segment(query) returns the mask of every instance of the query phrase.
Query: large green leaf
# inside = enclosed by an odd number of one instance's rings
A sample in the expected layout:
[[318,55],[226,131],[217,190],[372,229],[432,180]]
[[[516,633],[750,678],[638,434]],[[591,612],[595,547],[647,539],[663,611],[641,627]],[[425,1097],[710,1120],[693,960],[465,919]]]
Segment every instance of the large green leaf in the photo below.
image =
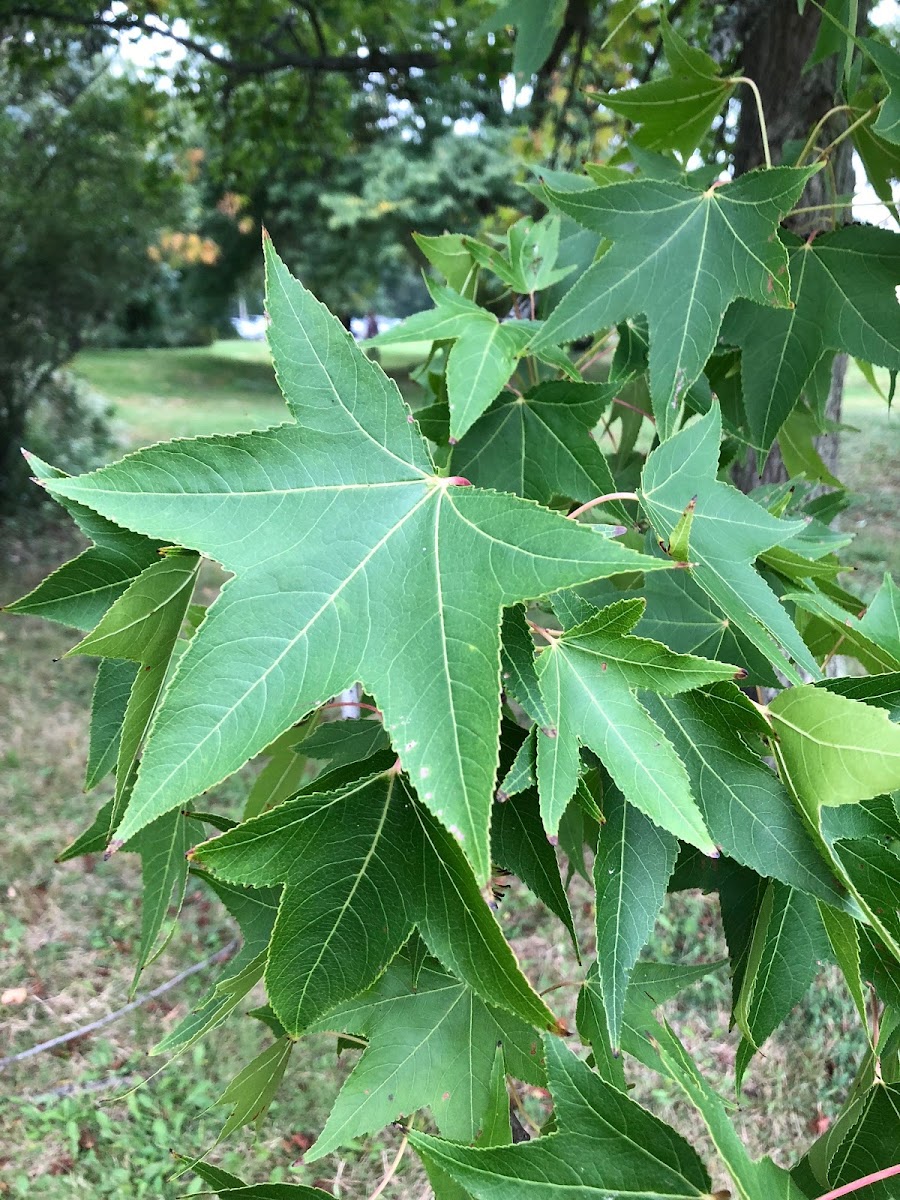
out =
[[843,894],[828,863],[811,838],[798,811],[781,781],[746,743],[767,730],[765,725],[733,684],[722,684],[674,698],[644,695],[641,700],[675,748],[686,767],[694,795],[713,838],[727,855],[763,876],[769,876],[836,905],[843,904]]
[[852,225],[805,241],[784,230],[780,235],[789,254],[792,308],[777,311],[741,300],[733,305],[724,321],[723,338],[742,347],[741,368],[744,404],[755,445],[763,460],[782,425],[793,410],[815,366],[826,351],[843,351],[874,364],[894,369],[900,368],[900,309],[895,291],[900,281],[900,233],[869,226]]
[[774,235],[779,221],[797,200],[813,169],[780,168],[750,172],[736,181],[701,193],[677,183],[643,180],[616,183],[588,191],[564,192],[545,187],[549,200],[563,212],[610,239],[614,244],[576,283],[535,336],[532,348],[570,341],[642,312],[647,316],[650,332],[650,386],[659,437],[666,439],[677,429],[685,393],[699,376],[714,347],[725,310],[740,296],[762,305],[790,305],[786,250]]
[[692,1200],[710,1196],[711,1184],[699,1157],[680,1135],[629,1099],[618,1088],[598,1077],[558,1041],[548,1037],[545,1041],[550,1088],[554,1099],[558,1132],[516,1146],[481,1150],[453,1145],[420,1133],[410,1133],[410,1140],[426,1164],[437,1166],[479,1200],[510,1200],[514,1197],[542,1200]]
[[193,855],[231,882],[263,884],[282,881],[286,884],[269,952],[266,981],[273,1007],[289,1032],[300,1032],[321,1015],[368,987],[385,969],[416,924],[432,953],[487,1000],[541,1027],[556,1028],[555,1018],[529,986],[485,901],[457,841],[414,801],[398,773],[390,770],[328,794],[303,794],[199,847]]
[[779,520],[749,498],[717,479],[721,425],[720,411],[716,403],[707,416],[696,419],[650,454],[644,467],[639,496],[659,537],[667,543],[690,502],[695,502],[690,534],[691,575],[731,621],[792,680],[801,680],[788,658],[817,678],[818,666],[769,586],[754,569],[753,563],[761,553],[788,540],[802,528],[802,522]]
[[489,813],[496,763],[500,608],[608,572],[662,566],[522,499],[463,487],[437,476],[394,383],[360,352],[347,333],[290,275],[268,246],[270,336],[279,379],[298,422],[260,433],[198,439],[149,448],[90,475],[49,485],[125,525],[195,547],[234,572],[185,653],[155,721],[119,838],[128,838],[146,823],[223,779],[322,702],[360,679],[376,698],[395,746],[425,802],[459,837],[481,880],[487,878]]
[[860,801],[900,788],[900,727],[891,723],[885,710],[834,694],[822,688],[807,685],[783,690],[768,706],[780,753],[788,773],[790,784],[797,793],[815,800],[816,805],[839,805]]
[[295,1036],[328,1011],[372,985],[412,932],[412,925],[404,895],[408,884],[403,871],[412,849],[407,808],[409,801],[395,773],[368,779],[333,795],[301,795],[195,849],[193,856],[226,881],[245,884],[286,883],[272,938],[266,972],[266,986],[271,1004],[286,1030]]
[[610,1040],[614,1050],[618,1050],[629,979],[633,968],[653,929],[664,899],[678,853],[678,842],[672,835],[659,828],[613,789],[608,789],[604,797],[604,815],[606,822],[601,832],[594,864],[596,903],[597,966]]
[[422,1107],[428,1107],[443,1135],[463,1141],[476,1141],[489,1113],[492,1071],[497,1045],[502,1044],[506,1068],[513,1076],[535,1083],[543,1082],[541,1041],[530,1027],[482,1002],[466,985],[426,963],[413,986],[409,962],[400,957],[368,992],[336,1010],[312,1028],[363,1036],[369,1044],[340,1093],[318,1140],[305,1158],[315,1160],[359,1136],[374,1131]]
[[577,783],[579,742],[596,752],[625,797],[662,828],[712,854],[718,853],[693,798],[686,771],[672,746],[635,695],[636,687],[672,694],[735,674],[729,665],[674,653],[659,643],[629,635],[644,610],[641,600],[622,600],[555,639],[541,653],[537,664],[543,698],[553,725],[538,732],[538,781],[545,827],[553,834]]
[[735,80],[719,77],[717,64],[705,51],[689,45],[673,28],[662,9],[660,21],[665,60],[670,67],[671,75],[634,87],[623,88],[614,94],[606,93],[599,97],[603,105],[640,126],[639,140],[641,145],[651,149],[676,149],[686,160],[708,132],[712,122],[734,90]]
[[755,1053],[801,1000],[815,978],[820,958],[827,954],[827,943],[815,900],[803,893],[776,882],[770,882],[764,897],[757,920],[740,991],[735,1007],[735,1018],[743,1036],[737,1052],[736,1079],[739,1089],[748,1064]]
[[[547,504],[560,497],[582,502],[616,491],[608,462],[590,433],[619,388],[606,384],[577,384],[569,382],[548,382],[537,385],[520,397],[505,391],[453,451],[452,469],[479,486],[490,486]],[[613,511],[622,514],[621,505],[613,505]]]

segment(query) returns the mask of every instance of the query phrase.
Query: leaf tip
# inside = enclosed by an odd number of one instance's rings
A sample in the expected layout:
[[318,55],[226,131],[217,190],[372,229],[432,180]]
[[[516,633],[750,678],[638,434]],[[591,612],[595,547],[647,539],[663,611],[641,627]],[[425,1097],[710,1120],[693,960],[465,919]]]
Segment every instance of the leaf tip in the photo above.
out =
[[103,854],[103,862],[108,861],[113,855],[119,851],[124,844],[123,839],[113,839],[108,845]]

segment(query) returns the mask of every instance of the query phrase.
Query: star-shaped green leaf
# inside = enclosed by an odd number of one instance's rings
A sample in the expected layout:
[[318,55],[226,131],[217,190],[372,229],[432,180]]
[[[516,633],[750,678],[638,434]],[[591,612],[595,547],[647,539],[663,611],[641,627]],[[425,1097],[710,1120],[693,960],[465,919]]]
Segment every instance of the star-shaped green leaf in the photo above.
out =
[[393,768],[330,792],[304,793],[196,848],[193,855],[229,882],[256,885],[282,881],[286,883],[268,957],[266,984],[273,1007],[288,1032],[300,1033],[328,1010],[360,993],[377,979],[417,925],[431,952],[485,999],[542,1028],[556,1028],[556,1020],[522,974],[455,841],[412,797],[405,782]]
[[323,1014],[367,988],[375,981],[411,934],[412,924],[404,897],[404,866],[411,854],[411,831],[405,810],[409,801],[394,775],[371,778],[331,795],[300,795],[196,848],[192,856],[228,882],[257,885],[286,882],[269,953],[266,978],[268,998],[282,1023],[291,1034],[300,1033]]
[[687,774],[673,747],[636,697],[637,688],[672,694],[734,675],[734,666],[674,653],[662,644],[630,635],[644,610],[641,599],[627,599],[612,605],[552,641],[541,653],[537,665],[542,694],[553,727],[539,730],[537,764],[542,813],[547,830],[554,833],[577,784],[580,742],[596,753],[626,798],[661,827],[711,855],[717,852],[692,794]]
[[731,486],[718,480],[721,415],[716,403],[707,416],[696,419],[650,454],[644,467],[639,494],[659,539],[667,544],[690,501],[695,501],[690,540],[691,575],[730,620],[793,681],[802,682],[790,659],[817,679],[819,667],[770,587],[754,569],[755,558],[774,546],[780,545],[803,528],[803,522],[780,520]]
[[450,435],[455,441],[462,438],[510,380],[519,358],[540,326],[538,322],[523,320],[499,321],[495,315],[447,287],[431,287],[436,308],[412,315],[400,324],[368,341],[366,345],[376,347],[418,341],[454,340],[447,358],[446,374]]
[[359,1136],[374,1131],[422,1107],[428,1107],[443,1135],[466,1143],[478,1140],[490,1107],[492,1070],[498,1045],[502,1045],[506,1068],[513,1076],[537,1084],[543,1083],[542,1048],[539,1036],[528,1025],[484,1003],[468,987],[438,969],[433,960],[428,961],[413,984],[408,960],[400,957],[368,992],[328,1015],[313,1028],[365,1036],[369,1044],[340,1093],[325,1126],[306,1160],[316,1159]]
[[707,133],[713,120],[733,92],[736,81],[719,76],[717,63],[702,49],[690,46],[672,27],[662,9],[660,23],[665,59],[671,70],[671,75],[634,87],[623,88],[613,94],[606,93],[599,97],[601,104],[641,127],[637,139],[642,146],[656,150],[673,148],[687,159]]
[[574,269],[573,265],[555,268],[559,250],[561,219],[555,215],[548,215],[536,223],[529,217],[523,217],[508,228],[506,236],[506,253],[471,238],[464,239],[471,256],[481,265],[489,269],[514,292],[524,296],[545,289],[562,280]]
[[557,1132],[514,1146],[483,1150],[450,1144],[421,1133],[410,1133],[411,1142],[426,1164],[438,1167],[479,1200],[509,1200],[513,1195],[531,1200],[548,1200],[552,1196],[583,1200],[701,1200],[711,1192],[710,1178],[695,1151],[674,1131],[593,1072],[557,1039],[545,1038],[550,1089],[554,1098]]
[[[546,504],[562,496],[581,503],[616,490],[609,464],[591,434],[605,408],[617,393],[617,385],[564,382],[541,383],[521,396],[504,391],[453,451],[452,469],[478,485],[486,484]],[[613,506],[615,513],[623,514],[620,504]]]
[[895,291],[900,281],[900,233],[866,226],[849,226],[805,241],[783,230],[780,235],[789,253],[792,308],[787,310],[766,309],[746,301],[738,301],[727,314],[723,327],[723,338],[742,347],[741,369],[744,404],[754,443],[763,458],[799,399],[815,366],[826,351],[843,351],[876,365],[900,370],[900,308]]
[[297,422],[258,433],[182,441],[148,448],[87,476],[50,482],[47,486],[128,528],[200,550],[234,573],[191,640],[154,721],[131,802],[117,835],[122,838],[226,777],[306,713],[359,680],[375,696],[397,751],[426,804],[457,835],[481,880],[489,870],[488,825],[497,759],[499,712],[499,625],[502,606],[606,574],[664,566],[520,498],[456,485],[463,480],[439,478],[395,385],[362,354],[339,324],[287,271],[267,242],[270,338],[278,376]]
[[730,184],[698,192],[675,182],[633,180],[586,191],[564,192],[545,187],[546,195],[558,209],[609,238],[614,244],[575,284],[532,340],[532,351],[564,341],[570,341],[643,312],[650,328],[650,383],[658,434],[665,440],[678,426],[685,392],[700,375],[713,350],[725,310],[741,296],[763,305],[790,306],[787,253],[775,235],[778,223],[797,200],[813,169],[780,168],[750,172]]

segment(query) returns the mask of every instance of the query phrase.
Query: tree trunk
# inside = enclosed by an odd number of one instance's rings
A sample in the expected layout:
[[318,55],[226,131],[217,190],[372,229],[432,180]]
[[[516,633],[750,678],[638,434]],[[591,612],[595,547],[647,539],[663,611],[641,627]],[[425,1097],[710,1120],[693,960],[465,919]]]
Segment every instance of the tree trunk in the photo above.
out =
[[[821,18],[818,8],[808,3],[801,15],[794,0],[742,0],[727,6],[716,35],[725,46],[739,44],[742,73],[756,82],[761,94],[773,163],[792,164],[816,123],[835,105],[839,70],[836,55],[803,74],[803,69],[816,42]],[[854,191],[854,172],[850,139],[839,144],[829,155],[830,166],[811,178],[799,203],[803,207],[825,204]],[[744,87],[734,157],[737,175],[764,164],[764,152],[756,105],[750,91]],[[734,483],[747,492],[761,482],[777,482],[787,478],[780,452],[775,445],[760,475],[753,454],[733,471]],[[788,223],[801,236],[834,227],[850,210],[825,210],[798,216]],[[836,356],[832,372],[832,383],[826,410],[827,417],[839,422],[847,356]],[[816,141],[822,148],[847,127],[845,113],[829,119]],[[819,454],[833,471],[837,464],[838,448],[836,434],[818,439]],[[858,21],[865,22],[867,2],[860,0]]]

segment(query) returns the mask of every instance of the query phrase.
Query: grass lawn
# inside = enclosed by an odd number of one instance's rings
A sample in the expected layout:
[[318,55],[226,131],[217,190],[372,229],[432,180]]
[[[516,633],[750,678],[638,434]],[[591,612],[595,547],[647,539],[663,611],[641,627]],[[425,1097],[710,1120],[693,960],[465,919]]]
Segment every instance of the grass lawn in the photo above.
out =
[[[290,418],[275,379],[268,348],[265,342],[230,340],[199,348],[138,350],[87,350],[77,355],[72,369],[115,404],[121,441],[130,448],[172,438],[244,431],[278,424]],[[384,370],[394,376],[407,398],[414,401],[418,389],[406,372],[424,358],[428,344],[413,343],[382,348],[379,353]]]
[[[102,799],[81,794],[92,671],[89,659],[56,660],[76,640],[68,631],[21,617],[0,622],[0,690],[12,699],[0,712],[0,807],[6,831],[0,849],[0,989],[14,996],[0,1011],[0,1056],[85,1024],[126,1003],[140,922],[138,873],[132,857],[121,853],[105,864],[93,857],[57,867],[52,858],[91,818]],[[267,1041],[263,1027],[236,1020],[136,1091],[127,1091],[161,1065],[145,1052],[203,993],[207,979],[200,974],[95,1034],[6,1070],[0,1077],[0,1196],[38,1198],[172,1197],[202,1190],[199,1181],[166,1182],[168,1150],[198,1155],[212,1145],[226,1111],[209,1109],[235,1072]],[[258,343],[224,342],[199,350],[84,352],[74,368],[114,403],[125,448],[164,438],[263,427],[286,419],[265,347]],[[752,1145],[788,1162],[812,1139],[812,1123],[832,1116],[843,1097],[864,1042],[848,998],[832,970],[825,970],[809,996],[751,1067],[737,1118]],[[295,1164],[324,1121],[348,1064],[335,1059],[333,1038],[300,1043],[280,1094],[259,1136],[245,1131],[211,1154],[211,1160],[253,1181],[267,1177],[322,1186],[344,1200],[362,1200],[376,1186],[397,1139],[389,1132],[308,1167]],[[842,522],[859,537],[846,557],[861,566],[853,586],[870,594],[886,565],[900,566],[892,525],[900,481],[898,422],[857,373],[850,373],[844,419],[862,430],[842,443],[843,474],[860,495]],[[738,1039],[728,1028],[728,985],[721,971],[687,995],[667,1015],[716,1080],[729,1079]],[[560,928],[520,889],[505,900],[501,916],[527,971],[539,988],[570,978],[573,971]],[[657,927],[651,955],[675,961],[716,961],[725,953],[715,900],[688,893],[670,901]],[[180,932],[140,983],[148,989],[225,944],[233,933],[202,890],[190,887]],[[77,547],[74,535],[50,524],[36,537],[31,526],[5,538],[0,558],[0,602],[21,593]],[[635,1096],[696,1137],[697,1119],[656,1077],[635,1071]],[[422,356],[421,346],[382,351],[382,361],[412,400],[416,391],[404,371]],[[426,1180],[409,1157],[385,1200],[421,1200]],[[592,915],[588,893],[576,880],[571,891],[585,949],[590,951]],[[246,770],[221,787],[209,805],[236,805],[249,787]],[[576,989],[566,986],[553,994],[559,1012],[571,1022]],[[543,1103],[537,1094],[525,1099],[540,1118]]]

